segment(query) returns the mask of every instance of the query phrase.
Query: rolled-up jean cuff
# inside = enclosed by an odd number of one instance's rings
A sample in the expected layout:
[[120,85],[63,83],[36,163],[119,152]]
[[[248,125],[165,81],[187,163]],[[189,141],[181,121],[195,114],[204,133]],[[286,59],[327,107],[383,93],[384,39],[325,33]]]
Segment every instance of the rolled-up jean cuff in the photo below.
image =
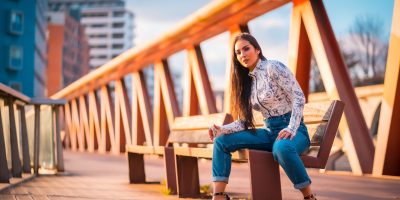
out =
[[228,183],[229,179],[229,177],[215,176],[213,178],[213,182],[223,182]]
[[297,189],[302,189],[306,187],[311,184],[311,181],[309,180],[302,183],[298,184],[296,184],[293,186]]

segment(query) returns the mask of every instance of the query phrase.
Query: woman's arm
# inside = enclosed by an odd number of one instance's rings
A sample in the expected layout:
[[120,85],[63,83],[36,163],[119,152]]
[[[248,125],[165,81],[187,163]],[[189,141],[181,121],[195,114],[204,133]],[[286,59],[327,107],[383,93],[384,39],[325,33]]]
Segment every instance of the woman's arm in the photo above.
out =
[[271,65],[270,70],[272,77],[278,84],[286,93],[288,98],[291,99],[292,105],[292,111],[290,121],[288,126],[284,130],[289,132],[293,137],[296,133],[301,121],[303,114],[303,110],[305,102],[305,96],[293,74],[291,72],[282,62],[277,62]]
[[244,130],[245,129],[244,126],[243,121],[239,120],[237,120],[233,122],[222,126],[218,126],[214,125],[211,127],[210,128],[214,134],[215,137],[220,135],[223,134],[228,134]]

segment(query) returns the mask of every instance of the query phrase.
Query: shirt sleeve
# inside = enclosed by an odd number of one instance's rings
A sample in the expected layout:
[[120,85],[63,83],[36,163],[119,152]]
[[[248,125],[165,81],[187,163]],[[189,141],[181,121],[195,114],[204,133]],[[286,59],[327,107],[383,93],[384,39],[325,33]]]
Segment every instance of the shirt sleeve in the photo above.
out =
[[212,129],[215,135],[217,136],[221,134],[228,134],[240,131],[245,130],[244,124],[242,120],[237,120],[235,121],[230,123],[219,127],[221,128],[219,129]]
[[272,77],[285,92],[287,96],[287,98],[291,100],[292,104],[292,109],[290,121],[288,126],[283,130],[290,132],[294,137],[300,124],[301,120],[303,116],[303,110],[305,102],[305,97],[303,92],[300,86],[294,76],[291,72],[284,64],[280,62],[275,62],[277,63],[271,65],[270,70]]

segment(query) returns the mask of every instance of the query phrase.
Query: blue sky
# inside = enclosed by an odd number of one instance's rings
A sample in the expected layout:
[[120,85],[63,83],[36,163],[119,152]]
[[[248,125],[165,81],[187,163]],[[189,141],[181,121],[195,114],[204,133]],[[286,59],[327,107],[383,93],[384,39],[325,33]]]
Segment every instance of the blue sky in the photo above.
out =
[[[135,13],[135,17],[134,22],[135,26],[134,35],[135,33],[134,45],[140,45],[153,40],[169,30],[174,28],[177,23],[210,2],[210,0],[194,0],[190,1],[174,0],[162,1],[164,0],[127,0],[127,8]],[[357,16],[371,15],[379,18],[383,21],[384,36],[383,40],[388,40],[389,36],[394,0],[323,0],[324,4],[331,22],[336,38],[340,40],[348,34],[351,25]],[[250,31],[259,41],[267,58],[279,60],[287,64],[287,53],[291,10],[292,4],[290,3],[278,9],[256,18],[249,22]],[[218,90],[223,89],[225,82],[225,65],[227,59],[228,35],[226,32],[202,43],[201,45],[207,68],[213,88]],[[181,68],[185,65],[185,53],[182,52],[172,56],[169,60],[170,65],[176,73],[182,72]]]

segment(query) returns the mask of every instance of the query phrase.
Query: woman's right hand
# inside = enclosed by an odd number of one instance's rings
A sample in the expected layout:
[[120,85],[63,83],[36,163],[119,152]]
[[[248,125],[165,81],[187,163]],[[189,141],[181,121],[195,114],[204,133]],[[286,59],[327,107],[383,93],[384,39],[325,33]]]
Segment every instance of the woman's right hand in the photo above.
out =
[[213,142],[215,138],[219,135],[220,131],[220,126],[218,126],[214,124],[213,126],[212,124],[212,128],[211,126],[208,131],[209,135],[211,141]]

